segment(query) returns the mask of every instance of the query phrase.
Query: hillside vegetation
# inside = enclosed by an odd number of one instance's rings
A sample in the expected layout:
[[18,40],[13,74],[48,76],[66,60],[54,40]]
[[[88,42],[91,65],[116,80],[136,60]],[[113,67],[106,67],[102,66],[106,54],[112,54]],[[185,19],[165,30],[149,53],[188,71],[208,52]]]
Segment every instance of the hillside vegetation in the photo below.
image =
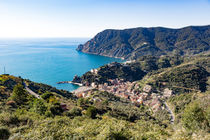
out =
[[129,59],[136,59],[141,56],[150,55],[156,56],[172,54],[188,55],[197,54],[209,51],[210,47],[210,26],[190,26],[185,28],[177,29],[173,29],[160,27],[148,28],[137,28],[121,30],[110,30],[112,29],[105,30],[99,33],[93,38],[87,42],[83,45],[78,46],[77,50],[87,53],[101,55],[105,56],[122,58]]
[[204,92],[209,90],[210,84],[209,86],[210,74],[210,68],[209,70],[210,64],[210,58],[209,54],[205,54],[207,55],[200,55],[192,57],[184,57],[183,59],[184,61],[179,65],[171,67],[160,69],[157,71],[153,71],[149,73],[140,81],[140,84],[149,84],[151,85],[158,90],[161,90],[167,87],[173,90],[177,93],[189,92],[193,91],[200,92]]
[[166,88],[170,88],[176,92],[188,92],[193,90],[198,91],[205,92],[209,88],[209,84],[210,70],[209,71],[210,63],[210,57],[208,53],[204,55],[200,55],[192,57],[170,56],[163,56],[159,57],[151,56],[145,56],[141,57],[137,60],[129,63],[119,63],[115,62],[101,67],[93,71],[89,71],[80,77],[77,76],[74,80],[85,85],[90,85],[93,83],[96,85],[107,83],[110,85],[110,79],[121,79],[126,82],[127,81],[133,82],[138,80],[141,87],[147,84],[151,85],[154,89],[158,90],[162,90]]
[[[0,75],[0,140],[35,139],[35,140],[44,139],[96,139],[105,140],[109,139],[120,140],[126,140],[130,139],[139,140],[158,140],[169,139],[176,140],[191,139],[198,140],[196,139],[208,140],[210,136],[210,91],[209,83],[210,63],[209,54],[190,57],[164,56],[160,57],[148,56],[141,57],[136,61],[126,64],[113,63],[109,65],[103,66],[98,70],[95,76],[92,72],[88,72],[90,77],[82,78],[84,81],[88,80],[98,82],[94,80],[97,79],[99,84],[104,84],[111,78],[123,78],[124,82],[129,81],[134,87],[135,93],[141,94],[142,90],[146,92],[143,88],[147,85],[152,86],[152,91],[147,91],[148,97],[143,103],[132,102],[129,98],[124,98],[117,96],[111,92],[103,91],[97,88],[87,91],[86,96],[76,96],[72,93],[63,90],[59,90],[48,85],[33,82],[29,80],[9,75]],[[173,90],[173,95],[164,98],[162,91],[167,88]],[[160,105],[157,111],[153,109],[149,101],[154,101]],[[29,93],[26,87],[34,91],[41,98],[37,98]],[[138,76],[132,75],[134,71]],[[173,115],[174,121],[170,120]]]

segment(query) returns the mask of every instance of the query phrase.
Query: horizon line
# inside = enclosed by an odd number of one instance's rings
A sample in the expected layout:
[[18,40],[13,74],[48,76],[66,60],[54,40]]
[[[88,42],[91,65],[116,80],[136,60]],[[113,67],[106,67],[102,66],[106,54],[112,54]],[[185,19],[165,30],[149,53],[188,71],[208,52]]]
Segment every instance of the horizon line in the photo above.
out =
[[152,26],[139,26],[124,28],[107,28],[102,30],[98,32],[93,36],[89,37],[91,36],[86,37],[88,36],[38,36],[40,37],[36,36],[11,36],[1,37],[0,35],[0,39],[34,39],[38,38],[36,39],[47,38],[76,38],[74,39],[78,38],[89,39],[94,37],[99,33],[104,31],[105,30],[124,30],[128,29],[143,28],[161,28],[176,29],[180,29],[189,27],[200,26],[198,27],[205,26],[210,26],[210,24],[206,24],[194,25],[190,24],[192,25],[188,25],[177,27],[161,26],[162,25]]
[[44,38],[48,39],[59,38],[64,38],[62,39],[69,38],[73,38],[78,39],[76,38],[80,39],[78,38],[83,39],[88,39],[92,37],[53,37],[47,36],[49,37],[45,36],[43,37],[0,37],[0,39],[43,39],[41,38],[45,39]]

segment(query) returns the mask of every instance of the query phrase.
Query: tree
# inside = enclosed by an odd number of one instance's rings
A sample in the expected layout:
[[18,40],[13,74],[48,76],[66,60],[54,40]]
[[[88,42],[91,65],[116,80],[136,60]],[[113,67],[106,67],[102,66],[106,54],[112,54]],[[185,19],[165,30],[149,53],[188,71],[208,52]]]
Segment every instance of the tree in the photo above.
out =
[[148,56],[144,58],[144,59],[141,63],[141,69],[149,72],[150,71],[159,69],[158,68],[158,67],[156,63],[156,58],[151,56]]
[[163,56],[159,58],[161,59],[158,60],[158,68],[164,68],[171,67],[171,65],[167,56]]
[[20,84],[19,84],[15,86],[13,90],[12,97],[11,98],[19,105],[24,104],[27,100],[27,96],[26,91],[25,91],[23,86]]
[[179,65],[179,64],[183,63],[183,58],[179,55],[173,55],[170,60],[170,64],[173,66]]

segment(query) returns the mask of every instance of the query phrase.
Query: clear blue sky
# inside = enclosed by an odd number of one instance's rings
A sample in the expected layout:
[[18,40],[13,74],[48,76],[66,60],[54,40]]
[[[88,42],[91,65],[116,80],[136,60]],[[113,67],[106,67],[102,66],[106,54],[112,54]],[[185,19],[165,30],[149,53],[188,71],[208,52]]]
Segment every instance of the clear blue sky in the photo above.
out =
[[99,32],[105,29],[120,29],[138,27],[147,27],[160,26],[176,28],[192,25],[206,25],[210,24],[210,0],[0,0],[0,37],[92,37]]

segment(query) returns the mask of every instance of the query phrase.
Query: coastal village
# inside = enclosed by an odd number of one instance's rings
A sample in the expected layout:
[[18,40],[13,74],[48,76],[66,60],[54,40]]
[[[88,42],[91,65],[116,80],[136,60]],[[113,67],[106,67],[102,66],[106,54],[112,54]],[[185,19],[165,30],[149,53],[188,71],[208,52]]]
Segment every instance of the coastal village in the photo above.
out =
[[[90,86],[86,88],[82,87],[74,92],[75,93],[77,97],[81,97],[85,98],[90,97],[91,91],[93,89],[97,89],[100,91],[105,91],[114,94],[114,95],[128,100],[137,105],[143,104],[150,107],[154,112],[155,112],[162,108],[163,109],[164,109],[162,100],[169,97],[173,95],[173,91],[167,88],[160,94],[154,93],[151,85],[145,85],[141,91],[139,85],[137,82],[133,82],[125,81],[122,79],[110,79],[109,82],[109,84],[107,83],[96,85],[95,83],[91,83]],[[96,71],[91,71],[94,72]]]

